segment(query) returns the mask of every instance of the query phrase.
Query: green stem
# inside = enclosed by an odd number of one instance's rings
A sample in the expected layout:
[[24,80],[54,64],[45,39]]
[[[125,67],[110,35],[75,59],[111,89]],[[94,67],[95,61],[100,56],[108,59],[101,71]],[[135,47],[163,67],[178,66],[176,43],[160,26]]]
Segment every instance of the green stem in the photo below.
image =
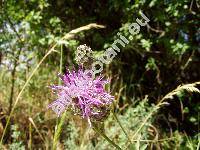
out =
[[130,143],[132,143],[131,140],[128,135],[121,123],[114,112],[113,110],[113,114],[114,118],[117,122],[124,133]]
[[57,127],[54,135],[53,144],[53,150],[56,150],[57,146],[57,143],[61,133],[62,129],[62,127],[64,123],[66,117],[67,111],[65,111],[62,115],[61,119],[58,125],[55,126]]
[[99,130],[97,126],[93,123],[92,125],[94,130],[96,131],[94,132],[97,132],[99,134],[112,145],[117,149],[120,150],[122,150],[117,144],[108,137],[102,132]]
[[[53,142],[53,150],[55,150],[57,145],[58,140],[60,136],[60,134],[62,127],[63,124],[66,116],[66,111],[62,116],[60,122],[59,121],[58,117],[56,121],[55,132]],[[60,62],[59,73],[62,73],[63,59],[63,46],[61,43],[60,52]],[[58,83],[59,85],[61,84],[61,80],[59,79]]]

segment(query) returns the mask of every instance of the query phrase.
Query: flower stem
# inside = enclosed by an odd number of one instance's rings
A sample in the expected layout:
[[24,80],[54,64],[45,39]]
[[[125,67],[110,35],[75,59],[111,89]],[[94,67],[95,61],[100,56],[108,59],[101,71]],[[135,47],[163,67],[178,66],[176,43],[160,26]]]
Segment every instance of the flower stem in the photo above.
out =
[[66,117],[67,111],[65,111],[62,115],[61,119],[58,125],[57,126],[54,136],[53,141],[53,150],[56,150],[57,146],[57,143],[61,133],[62,129],[62,127],[64,123]]
[[93,123],[92,126],[95,132],[97,132],[99,134],[112,145],[117,149],[120,150],[122,150],[117,144],[108,137],[102,132],[99,130],[97,126]]

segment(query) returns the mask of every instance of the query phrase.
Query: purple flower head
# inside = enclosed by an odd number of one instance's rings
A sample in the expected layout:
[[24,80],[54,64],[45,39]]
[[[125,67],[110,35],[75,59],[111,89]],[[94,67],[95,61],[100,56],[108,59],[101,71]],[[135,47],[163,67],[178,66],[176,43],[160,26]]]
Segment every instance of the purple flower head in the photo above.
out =
[[47,107],[50,108],[59,116],[63,113],[66,108],[70,108],[74,113],[80,115],[84,118],[88,120],[89,125],[91,126],[91,119],[95,121],[96,120],[101,120],[101,119],[106,117],[108,113],[109,107],[112,102],[115,98],[109,94],[104,88],[105,83],[106,84],[110,82],[107,80],[103,80],[102,77],[96,77],[94,80],[91,75],[91,74],[85,71],[81,68],[79,68],[77,72],[74,70],[70,72],[69,70],[62,76],[60,76],[61,80],[63,81],[63,85],[54,86],[50,86],[56,94],[58,98],[52,103]]

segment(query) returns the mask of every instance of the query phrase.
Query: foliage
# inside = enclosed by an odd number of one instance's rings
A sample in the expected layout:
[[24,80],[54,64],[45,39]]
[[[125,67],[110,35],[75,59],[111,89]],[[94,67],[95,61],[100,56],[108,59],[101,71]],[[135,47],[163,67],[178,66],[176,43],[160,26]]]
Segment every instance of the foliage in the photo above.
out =
[[[47,104],[54,99],[48,87],[52,83],[57,84],[57,73],[66,71],[66,66],[71,69],[75,62],[75,50],[79,44],[87,44],[94,50],[95,58],[103,53],[118,37],[117,32],[131,40],[126,47],[120,47],[120,51],[110,65],[105,66],[102,74],[111,79],[111,84],[107,87],[115,97],[116,103],[113,110],[132,141],[132,145],[112,114],[103,125],[102,130],[112,139],[124,148],[129,145],[129,149],[199,149],[199,113],[200,109],[199,92],[200,68],[199,70],[200,56],[199,46],[200,41],[199,22],[200,16],[199,9],[200,5],[198,0],[166,0],[162,1],[156,0],[104,0],[98,1],[60,0],[25,0],[21,1],[8,0],[0,2],[0,111],[0,137],[8,119],[17,98],[18,102],[10,119],[10,123],[4,139],[4,149],[43,149],[52,148],[52,143],[55,130],[56,119],[52,112],[46,110]],[[109,144],[96,134],[77,118],[72,121],[70,113],[65,121],[63,128],[59,130],[60,141],[58,145],[62,149],[113,149]],[[146,26],[141,26],[139,33],[131,37],[128,27],[131,23],[135,23],[137,18],[141,19],[141,11],[151,20]],[[35,126],[28,119],[33,118]],[[94,27],[99,24],[104,26]],[[41,139],[41,134],[45,141]],[[98,24],[89,24],[94,22]]]
[[17,125],[13,125],[12,127],[12,131],[13,131],[12,135],[11,135],[13,139],[13,143],[9,145],[9,149],[12,150],[18,149],[21,150],[25,150],[25,146],[21,143],[23,142],[19,140],[20,132],[16,130],[19,130],[17,129]]

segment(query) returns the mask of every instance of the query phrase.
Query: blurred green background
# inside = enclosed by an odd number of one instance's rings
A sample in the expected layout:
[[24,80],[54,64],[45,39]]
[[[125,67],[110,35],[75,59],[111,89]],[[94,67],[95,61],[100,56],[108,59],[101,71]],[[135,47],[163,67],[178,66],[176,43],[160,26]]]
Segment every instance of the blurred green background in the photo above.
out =
[[[150,20],[147,26],[141,27],[139,33],[135,35],[126,47],[120,47],[121,51],[113,60],[111,64],[104,66],[103,74],[111,79],[111,83],[107,89],[116,97],[116,106],[114,110],[125,129],[134,142],[127,149],[178,149],[199,149],[200,145],[199,129],[200,107],[200,93],[198,93],[200,77],[200,4],[199,0],[100,0],[0,0],[0,112],[0,137],[1,137],[10,113],[18,95],[31,73],[39,62],[55,43],[57,45],[54,50],[43,62],[37,70],[23,92],[15,108],[5,135],[3,139],[3,149],[52,149],[52,143],[56,121],[56,115],[45,107],[55,98],[47,86],[59,83],[57,74],[75,65],[74,52],[79,44],[86,44],[90,46],[97,56],[106,50],[118,38],[117,33],[119,32],[129,39],[128,26],[142,16],[139,14],[143,12]],[[84,149],[90,150],[114,149],[110,145],[78,118],[68,114],[64,124],[57,149]],[[127,147],[127,138],[111,114],[104,124],[104,132],[122,147]],[[165,101],[169,104],[157,108],[156,104],[168,93],[175,89],[179,85],[188,83],[195,83],[191,86],[197,90],[181,90]],[[90,30],[80,32],[67,41],[60,39],[72,30],[91,23],[96,23],[107,27],[102,29],[91,28]],[[140,129],[142,122],[144,124],[139,132],[135,132]],[[144,119],[151,114],[146,122]],[[63,52],[61,60],[61,50]]]

